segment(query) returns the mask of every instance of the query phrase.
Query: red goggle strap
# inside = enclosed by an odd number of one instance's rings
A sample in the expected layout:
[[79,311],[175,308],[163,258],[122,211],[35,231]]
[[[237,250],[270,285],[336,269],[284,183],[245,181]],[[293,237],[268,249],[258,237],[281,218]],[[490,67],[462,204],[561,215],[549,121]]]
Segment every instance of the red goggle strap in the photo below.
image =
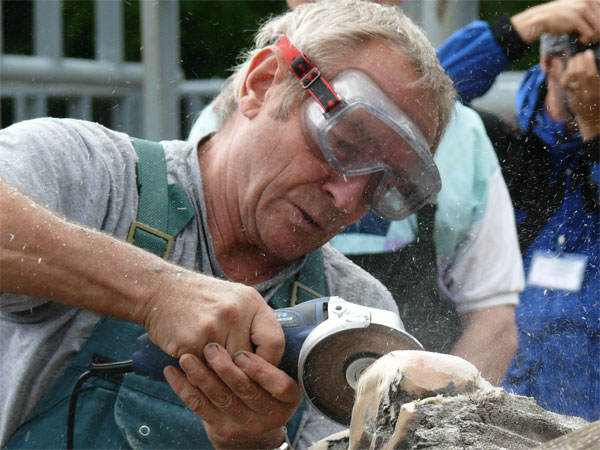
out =
[[286,36],[283,36],[275,45],[282,50],[291,70],[298,78],[303,88],[307,90],[314,99],[318,102],[325,112],[328,112],[336,106],[341,103],[341,99],[321,74],[319,70],[314,66],[310,62],[289,40]]

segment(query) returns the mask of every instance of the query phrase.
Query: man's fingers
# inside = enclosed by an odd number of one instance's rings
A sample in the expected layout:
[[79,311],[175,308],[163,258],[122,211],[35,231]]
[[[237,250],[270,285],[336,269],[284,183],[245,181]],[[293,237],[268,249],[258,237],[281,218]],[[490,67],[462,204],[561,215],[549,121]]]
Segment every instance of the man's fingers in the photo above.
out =
[[573,32],[579,34],[581,43],[586,43],[598,40],[600,30],[598,24],[600,20],[600,1],[596,0],[583,0],[566,3],[559,2],[552,4],[553,8],[551,12],[550,25],[549,32],[556,34],[562,34],[568,32]]
[[567,89],[577,89],[582,86],[585,86],[586,82],[597,83],[599,73],[595,61],[595,53],[589,49],[584,52],[578,54],[572,57],[569,61],[566,69],[561,78],[561,84]]
[[[286,374],[260,357],[250,352],[238,352],[233,359],[222,347],[216,344],[208,344],[205,349],[205,358],[210,367],[228,387],[230,391],[250,409],[262,415],[270,415],[274,412],[296,406],[301,397],[300,389],[294,381]],[[213,395],[203,388],[206,395],[211,399]]]
[[194,386],[186,376],[176,368],[172,366],[169,366],[164,369],[163,373],[168,383],[173,390],[190,409],[201,418],[205,419],[216,414],[215,408],[204,394]]
[[272,310],[265,309],[258,312],[254,318],[250,330],[252,343],[255,347],[255,353],[268,362],[275,366],[279,365],[285,349],[285,339],[283,331]]
[[297,383],[286,374],[279,369],[265,361],[257,355],[247,352],[239,352],[233,356],[234,363],[251,379],[253,380],[276,399],[282,402],[292,404],[300,402],[302,393]]
[[588,6],[584,13],[585,21],[589,24],[590,30],[589,34],[581,35],[581,43],[586,44],[592,42],[598,42],[600,39],[600,1],[595,0],[589,2],[587,6]]

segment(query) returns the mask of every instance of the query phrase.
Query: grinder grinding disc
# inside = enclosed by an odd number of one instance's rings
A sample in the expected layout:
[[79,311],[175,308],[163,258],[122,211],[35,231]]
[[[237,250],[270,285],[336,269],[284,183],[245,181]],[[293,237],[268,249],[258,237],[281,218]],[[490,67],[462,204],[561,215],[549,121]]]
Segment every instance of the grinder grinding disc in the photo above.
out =
[[328,305],[328,318],[314,329],[307,337],[300,352],[298,367],[299,380],[309,402],[325,416],[342,425],[349,426],[353,407],[356,383],[360,375],[370,364],[383,355],[396,350],[422,350],[421,344],[413,337],[401,329],[400,318],[393,312],[366,307],[347,302],[338,297],[330,297]]

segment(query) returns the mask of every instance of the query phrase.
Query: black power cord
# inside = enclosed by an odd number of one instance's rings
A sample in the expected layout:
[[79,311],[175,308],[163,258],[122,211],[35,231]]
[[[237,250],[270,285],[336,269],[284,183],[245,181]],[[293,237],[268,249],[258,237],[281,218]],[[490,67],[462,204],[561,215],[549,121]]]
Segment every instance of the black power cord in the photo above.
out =
[[67,449],[72,450],[74,447],[74,433],[75,417],[77,398],[81,388],[87,379],[93,376],[105,376],[115,374],[121,374],[128,373],[133,371],[133,360],[127,360],[127,361],[104,363],[91,363],[89,369],[80,376],[75,385],[72,391],[69,402],[67,422],[66,443]]

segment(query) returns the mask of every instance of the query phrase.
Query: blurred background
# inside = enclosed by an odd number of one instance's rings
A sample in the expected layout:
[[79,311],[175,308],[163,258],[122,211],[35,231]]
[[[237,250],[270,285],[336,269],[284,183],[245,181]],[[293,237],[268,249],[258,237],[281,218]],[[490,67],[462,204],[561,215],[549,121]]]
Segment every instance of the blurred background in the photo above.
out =
[[[69,117],[93,120],[131,135],[148,139],[168,139],[185,138],[198,112],[216,95],[240,51],[249,45],[259,23],[267,17],[288,9],[284,0],[0,0],[0,126],[5,127],[15,122],[40,116]],[[439,45],[455,30],[476,19],[491,21],[504,14],[511,15],[543,1],[441,0],[405,0],[403,8],[426,32],[434,46]],[[514,93],[525,68],[537,62],[537,52],[533,52],[509,72],[503,73],[489,93],[473,105],[499,112],[508,119],[512,118]]]

